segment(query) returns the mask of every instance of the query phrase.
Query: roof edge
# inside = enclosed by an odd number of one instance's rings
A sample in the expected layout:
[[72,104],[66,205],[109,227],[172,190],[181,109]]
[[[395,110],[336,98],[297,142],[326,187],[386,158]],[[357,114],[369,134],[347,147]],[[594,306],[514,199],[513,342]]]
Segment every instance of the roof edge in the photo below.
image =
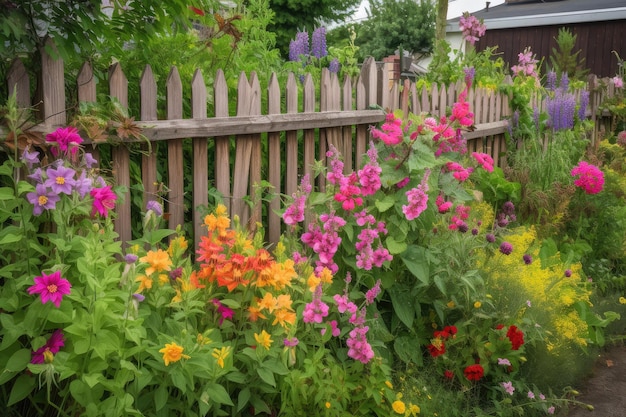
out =
[[[626,6],[617,8],[568,12],[539,15],[534,15],[492,19],[484,18],[484,23],[488,30],[493,29],[504,29],[508,28],[556,25],[602,21],[626,19]],[[457,22],[449,22],[446,27],[447,32],[461,32]]]

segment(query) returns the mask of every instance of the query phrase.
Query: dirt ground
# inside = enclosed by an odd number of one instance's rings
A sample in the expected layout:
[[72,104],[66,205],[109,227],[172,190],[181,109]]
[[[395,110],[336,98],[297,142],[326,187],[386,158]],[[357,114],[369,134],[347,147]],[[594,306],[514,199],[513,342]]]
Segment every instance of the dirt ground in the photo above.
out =
[[607,348],[599,354],[590,377],[576,388],[580,393],[577,400],[591,405],[595,408],[591,411],[583,407],[572,407],[565,417],[626,417],[626,345],[616,345]]

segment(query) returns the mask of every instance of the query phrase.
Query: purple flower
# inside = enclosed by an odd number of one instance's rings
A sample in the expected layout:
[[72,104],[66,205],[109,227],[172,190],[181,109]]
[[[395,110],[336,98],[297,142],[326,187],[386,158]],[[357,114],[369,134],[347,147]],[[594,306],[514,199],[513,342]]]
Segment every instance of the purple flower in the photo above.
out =
[[284,341],[284,346],[289,347],[294,347],[298,345],[299,341],[296,337],[292,337],[294,338],[285,338]]
[[465,67],[464,69],[465,79],[465,83],[468,89],[471,88],[475,75],[475,68],[473,67]]
[[46,172],[48,179],[44,183],[46,186],[51,188],[54,193],[63,193],[69,195],[72,193],[75,183],[74,177],[76,173],[73,169],[61,165],[57,168],[48,168]]
[[571,277],[572,273],[573,272],[569,269],[566,269],[564,272],[564,276],[568,278]]
[[326,27],[320,27],[315,29],[312,35],[312,41],[311,54],[315,57],[319,59],[324,57],[327,55],[326,36]]
[[61,199],[57,194],[50,190],[48,190],[46,186],[42,184],[37,184],[34,192],[27,193],[26,197],[29,202],[34,205],[33,212],[34,216],[38,216],[43,213],[44,208],[46,210],[54,209],[56,207],[56,203]]
[[139,293],[134,293],[133,296],[133,298],[139,302],[141,302],[145,300],[145,296]]
[[475,236],[478,235],[479,231],[477,228],[472,228],[471,233],[471,234]]
[[74,186],[80,197],[82,199],[88,194],[90,193],[93,186],[93,180],[86,176],[86,172],[82,171],[79,177],[75,182]]
[[92,167],[98,163],[98,162],[93,156],[91,153],[85,153],[84,156],[84,162],[87,169],[91,169]]
[[557,77],[556,72],[552,71],[551,71],[546,74],[546,88],[551,91],[555,91],[556,89],[556,85]]
[[511,254],[513,250],[513,246],[508,242],[502,242],[499,249],[502,254],[507,255]]
[[295,40],[290,41],[289,54],[289,61],[299,62],[302,60],[302,56],[305,56],[309,54],[309,40],[307,32],[297,32]]
[[153,211],[158,217],[162,216],[163,212],[163,208],[162,208],[161,204],[154,200],[151,200],[147,202],[146,207],[147,211]]
[[511,366],[511,364],[509,360],[505,358],[498,358],[498,365],[509,366]]
[[58,308],[64,295],[70,294],[71,283],[62,277],[60,271],[56,271],[49,275],[42,273],[42,276],[38,276],[34,278],[35,284],[28,288],[28,294],[40,294],[42,305],[50,301]]
[[526,265],[530,265],[532,262],[532,256],[528,254],[524,254],[523,256],[523,260]]
[[589,98],[590,96],[589,91],[585,90],[584,89],[581,93],[579,105],[578,116],[579,120],[585,120],[587,107],[589,103]]
[[340,64],[338,59],[336,58],[335,58],[329,63],[329,67],[328,68],[331,73],[338,73],[340,68]]
[[30,170],[32,169],[33,165],[37,164],[40,162],[39,157],[39,152],[35,151],[30,153],[26,147],[23,152],[21,158],[22,162],[26,164],[27,168]]
[[138,258],[138,256],[134,254],[126,254],[124,258],[125,258],[125,262],[128,264],[132,264],[136,262]]
[[487,242],[491,243],[495,242],[495,235],[491,233],[487,233],[485,237],[487,241]]

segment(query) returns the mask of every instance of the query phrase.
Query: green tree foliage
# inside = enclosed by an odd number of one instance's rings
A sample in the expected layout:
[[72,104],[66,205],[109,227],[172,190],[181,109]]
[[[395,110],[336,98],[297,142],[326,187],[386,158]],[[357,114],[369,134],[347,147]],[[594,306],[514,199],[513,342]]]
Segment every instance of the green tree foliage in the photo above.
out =
[[552,70],[558,74],[567,73],[570,80],[582,80],[588,74],[589,69],[585,67],[585,58],[580,55],[583,50],[574,51],[577,35],[572,33],[569,28],[561,27],[556,38],[557,46],[552,48],[552,53],[549,58],[550,63]]
[[352,15],[362,0],[270,0],[270,8],[275,14],[274,21],[267,29],[276,34],[276,46],[281,52],[284,57],[288,56],[289,44],[295,33],[299,31],[313,31],[316,27],[333,22],[341,22]]
[[361,24],[358,32],[357,43],[365,57],[370,55],[378,59],[390,55],[400,48],[406,51],[417,52],[428,52],[432,50],[435,32],[435,13],[433,5],[428,1],[422,1],[417,3],[413,0],[370,0],[369,18]]

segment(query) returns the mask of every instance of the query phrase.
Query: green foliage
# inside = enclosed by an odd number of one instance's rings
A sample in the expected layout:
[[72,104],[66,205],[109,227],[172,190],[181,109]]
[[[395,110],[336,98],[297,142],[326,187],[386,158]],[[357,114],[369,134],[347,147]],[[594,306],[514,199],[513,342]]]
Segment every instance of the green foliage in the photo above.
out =
[[372,0],[370,4],[370,14],[367,20],[358,25],[357,34],[358,32],[357,43],[362,52],[363,56],[372,56],[379,60],[389,55],[393,55],[399,49],[413,53],[424,53],[432,50],[434,39],[434,6],[429,2],[416,2],[409,0]]
[[558,36],[554,39],[557,43],[557,47],[552,49],[552,53],[549,58],[551,70],[559,74],[566,73],[571,80],[583,80],[589,72],[589,68],[585,68],[585,58],[580,55],[583,50],[574,51],[577,35],[573,34],[570,29],[564,27],[559,29]]

